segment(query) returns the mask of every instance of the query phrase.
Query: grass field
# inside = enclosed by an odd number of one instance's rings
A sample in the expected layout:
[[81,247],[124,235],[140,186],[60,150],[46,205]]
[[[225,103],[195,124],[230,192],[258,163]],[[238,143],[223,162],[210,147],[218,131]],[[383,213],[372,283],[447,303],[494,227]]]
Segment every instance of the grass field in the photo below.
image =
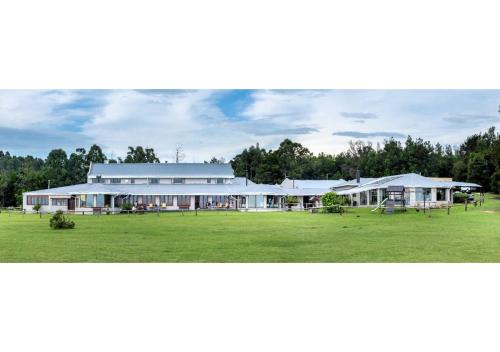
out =
[[164,213],[160,215],[70,216],[76,223],[75,230],[51,230],[48,225],[50,215],[45,215],[40,219],[38,215],[7,214],[4,210],[0,215],[0,262],[500,262],[500,198],[488,196],[486,204],[481,207],[470,206],[468,211],[464,212],[463,205],[454,207],[448,216],[446,210],[433,211],[431,217],[415,210],[390,216],[371,213],[369,209],[353,209],[341,216],[337,214],[315,214],[294,212],[274,213],[204,212],[196,216],[192,213]]

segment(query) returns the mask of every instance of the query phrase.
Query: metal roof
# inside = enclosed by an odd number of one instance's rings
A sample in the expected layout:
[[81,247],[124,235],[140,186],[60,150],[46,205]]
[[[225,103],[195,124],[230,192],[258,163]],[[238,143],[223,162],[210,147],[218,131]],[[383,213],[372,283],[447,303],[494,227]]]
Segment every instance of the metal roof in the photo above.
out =
[[436,181],[430,178],[413,173],[398,175],[382,177],[369,182],[361,186],[347,190],[339,191],[338,194],[352,194],[371,190],[373,189],[386,188],[390,186],[396,186],[430,188],[450,188],[463,186],[464,187],[481,187],[480,185],[472,183],[458,182]]
[[100,194],[123,195],[131,194],[134,195],[287,195],[282,189],[274,185],[256,184],[249,184],[248,186],[236,184],[184,184],[180,185],[172,184],[127,184],[129,185],[117,184],[86,183],[70,186],[27,192],[23,195],[62,195],[85,194]]
[[247,179],[244,177],[236,177],[232,179],[232,184],[244,185],[248,184],[249,185],[254,185],[255,183],[249,179]]
[[296,196],[320,196],[332,191],[330,188],[282,188],[282,189],[287,195]]
[[376,178],[368,178],[362,177],[361,176],[359,184],[357,181],[357,179],[350,180],[336,186],[336,187],[349,186],[354,186],[363,185],[374,180],[376,180]]
[[294,188],[305,189],[317,188],[322,189],[328,189],[332,187],[339,186],[340,184],[344,184],[346,181],[342,179],[338,180],[291,180],[294,184]]
[[109,164],[97,163],[92,163],[88,176],[92,177],[99,176],[108,178],[119,177],[171,177],[202,178],[233,178],[234,174],[230,164],[190,163],[113,163]]

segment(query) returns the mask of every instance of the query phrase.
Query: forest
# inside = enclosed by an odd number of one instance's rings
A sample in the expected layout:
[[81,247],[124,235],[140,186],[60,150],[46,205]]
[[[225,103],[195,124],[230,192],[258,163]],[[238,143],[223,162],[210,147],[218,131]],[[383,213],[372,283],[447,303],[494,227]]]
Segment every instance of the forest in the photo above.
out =
[[[404,142],[393,139],[388,139],[377,145],[359,140],[350,142],[347,150],[336,155],[321,153],[314,155],[306,146],[288,139],[283,140],[276,150],[260,148],[259,144],[247,147],[230,161],[236,176],[247,177],[255,182],[273,184],[280,183],[285,177],[297,179],[353,179],[358,169],[362,177],[377,177],[412,172],[420,173],[425,176],[451,177],[455,180],[480,183],[486,192],[500,193],[500,135],[492,126],[486,132],[472,135],[458,146],[436,144],[408,136]],[[109,159],[98,145],[94,144],[87,150],[79,147],[69,155],[62,149],[53,149],[45,159],[31,156],[16,156],[0,149],[0,206],[18,206],[22,204],[22,193],[26,191],[64,186],[86,182],[86,176],[91,162],[155,163],[160,162],[153,148],[129,147],[125,158]],[[208,163],[224,163],[224,159],[213,157]]]

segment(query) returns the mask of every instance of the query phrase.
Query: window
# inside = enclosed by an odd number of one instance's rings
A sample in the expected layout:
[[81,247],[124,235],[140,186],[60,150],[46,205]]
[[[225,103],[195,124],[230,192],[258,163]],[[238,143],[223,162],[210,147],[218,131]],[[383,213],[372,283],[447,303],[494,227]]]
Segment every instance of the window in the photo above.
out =
[[157,203],[157,196],[153,195],[144,195],[143,197],[142,195],[143,204],[148,205],[156,205]]
[[95,196],[96,200],[95,198],[95,207],[104,207],[104,196],[103,194],[99,194]]
[[423,191],[424,195],[424,199],[427,201],[431,201],[431,189],[429,188],[424,188]]
[[262,195],[257,195],[256,198],[256,207],[259,208],[263,208],[264,206],[264,196]]
[[110,181],[111,184],[119,184],[121,183],[121,179],[119,178],[111,178]]
[[190,199],[191,197],[187,195],[181,195],[177,196],[177,205],[180,206],[190,206]]
[[135,179],[131,178],[133,179],[130,179],[130,184],[135,184]]
[[159,179],[157,178],[150,178],[149,180],[149,184],[159,184]]
[[168,206],[172,206],[173,204],[173,196],[171,195],[161,195],[160,198],[160,204],[161,206],[165,205]]
[[209,177],[207,180],[207,184],[211,184],[211,180]]
[[183,184],[185,183],[185,179],[183,178],[174,178],[173,181],[174,184]]
[[224,183],[224,179],[220,178],[217,178],[216,183],[219,184],[223,184]]
[[372,205],[376,205],[378,202],[377,193],[378,193],[376,189],[372,190],[370,190],[370,204]]
[[361,192],[360,195],[360,205],[367,205],[367,196],[366,192]]
[[84,208],[86,207],[90,208],[93,207],[93,195],[91,194],[82,194],[80,197],[80,207]]
[[62,199],[56,198],[54,199],[55,198],[51,199],[52,206],[67,206],[67,199]]
[[49,200],[48,196],[27,196],[27,205],[34,205],[38,204],[43,205],[47,205],[49,204]]
[[248,202],[249,208],[255,208],[256,206],[256,200],[254,195],[250,195],[249,197],[248,195]]
[[[199,208],[206,209],[204,208],[208,208],[209,202],[209,197],[206,195],[202,195],[200,196],[199,197]],[[209,204],[212,205],[212,203]]]
[[215,195],[213,196],[212,197],[212,206],[224,206],[222,205],[228,204],[228,197],[226,196],[219,195]]
[[264,196],[260,195],[250,195],[249,198],[249,207],[252,208],[263,208],[264,206]]
[[387,198],[387,190],[388,189],[384,188],[382,189],[381,190],[381,199],[382,201]]
[[417,188],[415,189],[416,199],[418,201],[431,201],[431,189],[429,188]]
[[446,189],[442,188],[438,188],[437,191],[436,195],[437,197],[437,201],[446,201]]

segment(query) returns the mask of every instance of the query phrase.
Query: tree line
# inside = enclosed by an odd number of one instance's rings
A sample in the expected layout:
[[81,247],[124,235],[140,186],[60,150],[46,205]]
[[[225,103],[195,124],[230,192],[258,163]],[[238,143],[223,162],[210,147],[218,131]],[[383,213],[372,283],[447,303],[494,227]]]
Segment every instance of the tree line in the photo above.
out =
[[27,191],[72,185],[86,182],[89,169],[91,162],[98,163],[156,163],[160,162],[153,149],[140,146],[135,147],[129,147],[125,158],[110,159],[105,155],[100,146],[93,144],[88,151],[84,148],[78,148],[68,156],[64,149],[55,149],[50,152],[45,160],[31,156],[13,156],[8,151],[4,152],[0,150],[0,206],[18,206],[22,204],[22,193]]
[[[370,142],[350,141],[348,150],[336,155],[322,153],[315,155],[306,147],[299,143],[286,139],[274,150],[267,150],[257,145],[246,148],[230,161],[236,176],[247,177],[255,182],[272,184],[281,183],[285,177],[296,179],[354,179],[358,169],[363,177],[377,177],[412,172],[420,173],[425,176],[448,177],[458,180],[478,183],[482,185],[485,191],[500,193],[500,136],[492,126],[488,131],[470,136],[459,146],[454,148],[449,145],[433,144],[420,138],[409,137],[403,142],[393,139],[386,140],[381,144],[374,145]],[[22,204],[22,193],[27,191],[48,188],[50,181],[50,187],[57,187],[85,183],[90,163],[156,163],[161,162],[152,148],[129,147],[125,158],[108,158],[99,146],[94,144],[89,149],[79,148],[69,155],[62,149],[53,149],[45,159],[31,156],[15,156],[0,150],[0,206],[12,206]],[[213,157],[208,163],[224,163],[225,159]]]
[[413,172],[432,177],[451,177],[455,180],[478,183],[482,185],[485,191],[500,192],[500,137],[493,126],[484,133],[476,134],[469,137],[459,146],[454,148],[450,145],[433,144],[420,138],[413,138],[409,135],[403,143],[391,138],[375,145],[369,142],[351,141],[347,151],[334,155],[322,153],[314,155],[305,146],[285,138],[276,150],[267,150],[256,145],[246,148],[231,161],[236,176],[246,176],[254,182],[274,184],[282,182],[285,177],[296,179],[354,179],[358,169],[363,177],[379,177]]

